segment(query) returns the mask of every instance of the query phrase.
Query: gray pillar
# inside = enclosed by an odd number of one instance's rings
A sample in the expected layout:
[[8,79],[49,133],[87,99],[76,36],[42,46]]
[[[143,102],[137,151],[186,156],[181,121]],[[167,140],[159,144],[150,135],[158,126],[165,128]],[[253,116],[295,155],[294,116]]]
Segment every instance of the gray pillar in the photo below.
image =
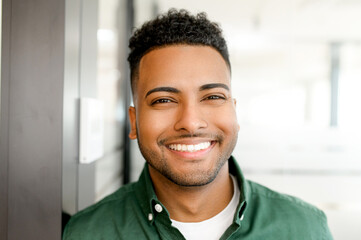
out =
[[3,0],[3,26],[2,65],[0,139],[1,158],[0,165],[1,173],[0,190],[1,198],[0,239],[60,239],[61,233],[62,146],[64,58],[65,1],[53,0]]

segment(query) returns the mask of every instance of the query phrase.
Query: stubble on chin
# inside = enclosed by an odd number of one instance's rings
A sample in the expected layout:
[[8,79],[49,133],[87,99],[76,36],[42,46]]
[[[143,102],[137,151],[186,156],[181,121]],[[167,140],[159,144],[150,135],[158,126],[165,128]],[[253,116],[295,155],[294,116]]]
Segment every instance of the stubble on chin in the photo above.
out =
[[163,149],[160,154],[148,149],[142,144],[140,139],[138,139],[138,145],[141,152],[143,156],[147,162],[149,166],[166,178],[170,181],[179,186],[186,187],[197,187],[206,185],[214,181],[220,171],[224,165],[228,160],[234,148],[237,141],[237,135],[231,141],[225,151],[218,156],[215,164],[213,168],[208,170],[200,170],[193,172],[181,174],[177,173],[173,171],[166,158]]
[[184,187],[198,187],[206,185],[212,182],[217,176],[220,170],[224,165],[226,161],[221,162],[223,163],[217,164],[217,167],[208,171],[198,171],[187,173],[182,174],[173,172],[170,167],[162,166],[155,166],[151,161],[147,161],[150,167],[157,171],[159,173],[173,183],[179,186]]

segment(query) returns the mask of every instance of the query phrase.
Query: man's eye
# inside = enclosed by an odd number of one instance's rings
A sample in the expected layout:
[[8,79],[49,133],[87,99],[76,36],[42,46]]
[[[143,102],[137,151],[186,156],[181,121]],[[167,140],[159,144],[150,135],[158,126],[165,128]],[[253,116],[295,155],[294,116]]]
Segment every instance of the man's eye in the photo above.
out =
[[161,98],[163,99],[158,99],[154,101],[151,103],[152,105],[157,104],[170,103],[173,101],[169,99],[167,99]]
[[210,95],[212,96],[208,96],[203,100],[224,100],[227,99],[223,96],[215,95]]

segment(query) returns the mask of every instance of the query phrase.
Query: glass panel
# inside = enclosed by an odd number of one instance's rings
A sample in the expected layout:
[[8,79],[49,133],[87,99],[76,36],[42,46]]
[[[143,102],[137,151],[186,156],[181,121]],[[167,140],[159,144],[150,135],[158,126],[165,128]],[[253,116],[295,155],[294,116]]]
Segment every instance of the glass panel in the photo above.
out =
[[104,150],[105,154],[103,158],[96,162],[96,201],[117,189],[121,184],[122,167],[123,129],[125,115],[124,98],[123,77],[122,67],[124,63],[122,52],[125,44],[122,37],[126,31],[125,11],[126,11],[125,1],[113,0],[99,1],[99,21],[97,37],[98,39],[98,71],[97,82],[98,98],[104,102]]

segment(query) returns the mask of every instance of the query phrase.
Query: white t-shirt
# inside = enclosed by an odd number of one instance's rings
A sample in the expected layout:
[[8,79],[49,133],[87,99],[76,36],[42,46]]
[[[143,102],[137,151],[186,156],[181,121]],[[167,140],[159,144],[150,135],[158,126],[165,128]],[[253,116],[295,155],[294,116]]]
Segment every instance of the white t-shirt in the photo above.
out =
[[220,213],[213,217],[209,219],[205,220],[201,222],[179,222],[172,219],[172,225],[178,229],[183,235],[187,240],[196,240],[203,239],[212,240],[216,240],[220,239],[223,234],[232,223],[234,218],[235,213],[239,202],[240,197],[240,193],[236,179],[234,176],[230,175],[233,181],[234,191],[233,197],[227,206]]

